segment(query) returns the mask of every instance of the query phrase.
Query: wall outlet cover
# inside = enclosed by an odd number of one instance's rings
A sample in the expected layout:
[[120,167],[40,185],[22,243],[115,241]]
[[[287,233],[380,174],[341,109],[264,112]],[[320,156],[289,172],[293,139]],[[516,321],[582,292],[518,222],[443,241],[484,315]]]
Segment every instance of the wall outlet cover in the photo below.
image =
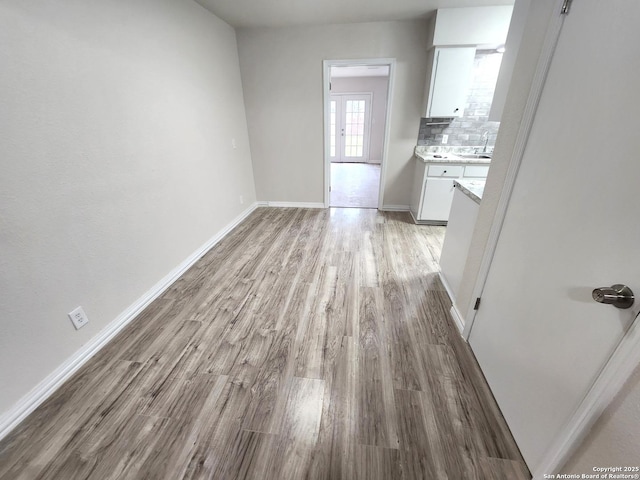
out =
[[88,318],[82,307],[78,307],[68,314],[68,315],[77,331],[79,329],[88,323]]

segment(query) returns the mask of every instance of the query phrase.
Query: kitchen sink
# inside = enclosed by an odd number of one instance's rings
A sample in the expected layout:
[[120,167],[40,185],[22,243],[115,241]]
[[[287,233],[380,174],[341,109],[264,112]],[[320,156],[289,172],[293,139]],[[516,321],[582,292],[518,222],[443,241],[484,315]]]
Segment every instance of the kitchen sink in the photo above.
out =
[[462,158],[477,159],[491,159],[491,154],[489,153],[480,153],[476,154],[458,154],[458,156]]

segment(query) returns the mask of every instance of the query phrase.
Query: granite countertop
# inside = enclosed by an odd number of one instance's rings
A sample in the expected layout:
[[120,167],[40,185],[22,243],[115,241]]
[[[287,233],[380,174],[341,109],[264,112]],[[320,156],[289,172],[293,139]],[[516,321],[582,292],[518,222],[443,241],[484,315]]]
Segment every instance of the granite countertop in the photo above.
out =
[[476,164],[487,165],[491,163],[491,158],[465,158],[459,155],[472,153],[474,152],[461,152],[459,147],[439,147],[417,146],[414,151],[415,157],[427,163],[445,163],[468,164]]
[[459,180],[454,180],[454,184],[456,188],[457,188],[468,197],[478,204],[480,204],[485,186],[486,182],[485,180],[475,179],[473,180],[461,179]]

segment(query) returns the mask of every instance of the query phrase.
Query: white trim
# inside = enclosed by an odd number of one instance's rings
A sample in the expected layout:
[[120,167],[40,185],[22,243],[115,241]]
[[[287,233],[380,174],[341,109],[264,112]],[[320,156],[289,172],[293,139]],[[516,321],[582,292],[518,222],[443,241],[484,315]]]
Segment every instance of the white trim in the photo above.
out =
[[545,453],[539,465],[535,466],[532,472],[534,479],[543,479],[545,474],[554,473],[562,468],[571,455],[580,444],[590,429],[613,399],[640,362],[640,322],[637,317],[634,322],[620,342],[587,394]]
[[[516,179],[533,124],[548,72],[556,47],[565,16],[558,13],[552,17],[536,69],[521,122],[498,204],[495,213],[479,271],[471,298],[481,297],[484,289],[506,215],[507,210],[515,184]],[[476,311],[471,304],[466,316],[467,320],[463,337],[468,340],[475,319]],[[560,12],[564,0],[556,0],[558,7],[556,11]]]
[[442,271],[438,271],[441,282],[442,283],[452,303],[452,305],[450,309],[450,313],[461,335],[464,330],[464,322],[463,318],[458,309],[455,302],[455,296],[453,291]]
[[165,291],[197,261],[231,231],[249,216],[258,206],[257,202],[249,207],[208,241],[168,274],[104,328],[93,338],[79,350],[66,360],[0,417],[0,440],[8,434],[62,385],[73,374],[90,359],[153,301]]
[[323,154],[324,158],[324,208],[329,208],[330,198],[330,170],[331,160],[330,155],[329,134],[330,128],[329,124],[330,118],[329,103],[331,94],[329,89],[330,77],[330,67],[335,66],[374,65],[389,65],[389,70],[384,140],[383,155],[381,163],[378,209],[383,210],[384,187],[386,178],[386,169],[388,157],[390,134],[390,124],[392,101],[394,88],[395,76],[396,62],[395,58],[372,58],[368,59],[323,60],[323,120],[324,150]]
[[323,154],[324,160],[324,182],[323,203],[325,208],[329,208],[330,204],[331,163],[330,150],[330,98],[331,100],[330,85],[331,77],[330,70],[331,66],[328,60],[324,60],[323,63],[323,142],[324,150]]
[[[461,336],[464,330],[464,323],[465,323],[455,303],[453,303],[450,309],[450,313],[458,329]],[[463,339],[466,343],[466,338],[465,340],[463,336]]]
[[379,207],[379,210],[383,211],[387,211],[404,212],[410,211],[410,206],[408,205],[383,205]]
[[387,101],[385,121],[385,128],[383,150],[381,162],[380,183],[378,207],[381,210],[384,206],[384,188],[386,184],[386,174],[389,155],[390,133],[391,118],[395,80],[396,59],[392,58],[387,60],[389,65],[389,75],[387,95]]
[[448,221],[425,220],[418,220],[411,208],[409,206],[409,210],[412,218],[415,224],[420,225],[441,226],[447,226],[448,222]]
[[316,202],[278,202],[268,201],[265,206],[271,207],[288,208],[317,208],[321,209],[326,208],[324,203]]

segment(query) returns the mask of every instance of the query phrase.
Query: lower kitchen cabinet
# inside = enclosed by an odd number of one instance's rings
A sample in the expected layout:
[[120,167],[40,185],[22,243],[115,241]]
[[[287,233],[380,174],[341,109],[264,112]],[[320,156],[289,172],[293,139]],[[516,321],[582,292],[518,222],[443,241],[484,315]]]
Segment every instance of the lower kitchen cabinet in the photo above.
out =
[[453,183],[455,179],[449,178],[430,178],[425,179],[423,198],[420,206],[418,219],[423,221],[440,222],[447,222],[455,188]]
[[413,218],[416,223],[422,224],[445,225],[448,220],[455,189],[454,180],[465,178],[486,178],[490,166],[484,165],[457,163],[446,164],[441,162],[431,163],[416,156],[414,180],[410,209]]

